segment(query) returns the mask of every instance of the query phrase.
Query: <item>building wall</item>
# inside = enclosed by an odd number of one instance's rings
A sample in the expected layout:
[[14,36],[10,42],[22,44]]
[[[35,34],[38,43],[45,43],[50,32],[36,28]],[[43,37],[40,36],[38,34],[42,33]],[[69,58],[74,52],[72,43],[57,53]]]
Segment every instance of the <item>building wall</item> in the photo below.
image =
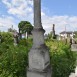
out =
[[60,34],[61,39],[73,38],[73,34]]

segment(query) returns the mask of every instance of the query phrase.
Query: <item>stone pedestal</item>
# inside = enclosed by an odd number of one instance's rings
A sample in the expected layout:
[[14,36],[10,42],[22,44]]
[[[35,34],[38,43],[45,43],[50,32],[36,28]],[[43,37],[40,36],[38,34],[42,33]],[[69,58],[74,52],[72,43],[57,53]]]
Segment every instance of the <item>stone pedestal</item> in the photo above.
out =
[[34,0],[34,28],[32,32],[33,36],[33,45],[28,55],[28,59],[29,65],[27,71],[27,77],[51,77],[51,71],[50,62],[49,51],[47,47],[44,43],[44,33],[45,31],[42,26],[41,21],[41,0]]
[[48,68],[44,71],[31,70],[28,69],[27,74],[28,77],[51,77],[51,73],[50,75],[51,71],[52,70],[48,70],[51,68]]
[[49,51],[47,47],[44,43],[44,37],[43,39],[44,31],[43,29],[36,29],[38,30],[35,29],[32,31],[33,35],[33,45],[30,51],[28,56],[29,62],[29,67],[27,73],[27,77],[51,77],[51,71],[50,62]]

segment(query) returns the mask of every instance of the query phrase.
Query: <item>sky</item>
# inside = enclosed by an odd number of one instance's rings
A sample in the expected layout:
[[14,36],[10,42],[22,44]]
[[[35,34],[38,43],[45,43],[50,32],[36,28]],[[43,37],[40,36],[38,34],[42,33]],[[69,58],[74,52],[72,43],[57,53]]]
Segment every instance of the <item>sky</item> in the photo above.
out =
[[[41,0],[41,15],[42,25],[46,32],[45,33],[47,34],[51,32],[52,30],[52,25],[55,24],[55,29],[57,34],[61,32],[66,30],[67,31],[76,31],[77,29],[77,8],[76,10],[77,4],[77,0]],[[0,30],[3,31],[7,31],[9,27],[10,28],[11,28],[13,24],[13,28],[17,30],[18,30],[18,23],[21,21],[27,21],[31,22],[32,26],[33,24],[34,19],[33,12],[33,1],[31,0],[0,0]]]

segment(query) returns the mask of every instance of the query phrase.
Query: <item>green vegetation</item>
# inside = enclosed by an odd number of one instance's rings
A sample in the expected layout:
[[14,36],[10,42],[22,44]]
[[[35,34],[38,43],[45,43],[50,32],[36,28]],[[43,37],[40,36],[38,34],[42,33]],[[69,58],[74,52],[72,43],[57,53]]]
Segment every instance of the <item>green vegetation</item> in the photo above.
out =
[[[2,39],[2,43],[0,43],[0,77],[26,77],[26,72],[28,64],[28,52],[29,52],[32,45],[32,39],[21,39],[18,45],[16,46],[13,45],[13,37],[11,33],[7,32],[3,32],[1,33]],[[69,43],[68,45],[65,45],[65,43],[61,41],[52,40],[48,39],[47,41],[46,39],[46,44],[50,50],[49,49],[50,53],[51,62],[52,70],[52,77],[68,77],[70,73],[74,71],[75,65],[76,56],[77,54],[73,52],[70,51],[70,47]]]
[[46,43],[50,50],[50,54],[52,69],[52,76],[55,77],[69,77],[70,72],[74,72],[76,57],[76,55],[74,54],[75,53],[70,50],[70,45],[68,44],[67,46],[64,42],[60,41],[53,40],[49,40],[47,41],[46,42]]
[[27,56],[28,58],[28,52],[31,47],[32,43],[32,40],[30,39],[27,40],[25,39],[20,40],[19,45],[15,46],[13,44],[13,37],[11,33],[5,32],[7,33],[3,32],[1,33],[2,39],[2,43],[0,43],[0,77],[26,77],[26,71],[28,63],[27,59],[28,60]]
[[12,44],[13,42],[13,34],[9,32],[0,32],[1,37],[1,41],[3,44],[3,42],[7,44]]
[[[32,33],[31,32],[33,29],[33,27],[30,22],[26,21],[22,21],[18,24],[19,32],[19,33],[24,34],[22,33],[27,33],[27,37],[28,39],[28,35]],[[20,36],[21,38],[21,35]]]
[[57,39],[57,35],[56,34],[53,38],[53,35],[51,31],[48,35],[47,33],[47,40],[53,39]]
[[[29,62],[27,61],[27,54],[28,54],[28,52],[29,51],[27,47],[19,46],[16,47],[11,45],[11,46],[8,45],[8,46],[4,44],[2,46],[3,46],[3,48],[2,47],[0,47],[0,50],[2,49],[2,50],[4,50],[4,52],[3,51],[0,51],[0,77],[25,77],[26,74],[25,74],[26,73],[26,67],[28,63],[27,62]],[[3,48],[5,48],[3,49]]]

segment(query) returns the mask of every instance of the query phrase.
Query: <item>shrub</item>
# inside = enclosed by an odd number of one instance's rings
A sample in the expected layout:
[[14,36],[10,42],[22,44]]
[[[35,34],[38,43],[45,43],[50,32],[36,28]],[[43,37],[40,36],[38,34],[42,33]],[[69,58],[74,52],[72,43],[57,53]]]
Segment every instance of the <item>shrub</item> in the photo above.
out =
[[25,46],[29,48],[32,46],[32,39],[24,39],[26,38],[22,39],[19,41],[19,45]]
[[5,42],[6,44],[13,43],[13,34],[9,32],[1,32],[2,40],[2,42]]
[[7,51],[3,54],[0,56],[0,77],[26,77],[26,75],[25,72],[26,74],[27,63],[28,65],[27,61],[28,63],[27,59],[28,51],[29,51],[26,47],[20,46],[14,46],[13,45],[9,46],[9,50],[8,48]]
[[76,62],[75,58],[76,59],[73,52],[70,51],[70,46],[69,45],[65,45],[65,43],[60,41],[61,42],[57,41],[47,41],[46,43],[50,49],[50,54],[52,69],[52,77],[69,77],[69,74],[74,71],[75,65],[75,60]]
[[16,46],[13,45],[13,39],[12,34],[8,33],[4,33],[4,32],[0,35],[2,35],[2,43],[0,43],[0,77],[26,77],[26,71],[28,63],[28,52],[32,45],[32,39],[27,39],[29,40],[24,39],[20,40],[19,44]]
[[[13,45],[13,39],[12,35],[11,35],[7,33],[3,33],[2,35],[3,35],[2,39],[3,39],[2,43],[0,45],[0,77],[26,77],[26,71],[28,63],[28,52],[29,52],[32,45],[32,39],[26,39],[28,40],[24,39],[20,40],[19,44],[16,46]],[[52,39],[50,40],[51,39],[47,40],[46,39],[46,43],[50,50],[51,65],[52,67],[52,77],[68,77],[70,73],[74,71],[75,64],[76,58],[77,53],[71,52],[70,50],[70,46],[69,44],[65,45],[65,43],[61,41],[57,41]]]

